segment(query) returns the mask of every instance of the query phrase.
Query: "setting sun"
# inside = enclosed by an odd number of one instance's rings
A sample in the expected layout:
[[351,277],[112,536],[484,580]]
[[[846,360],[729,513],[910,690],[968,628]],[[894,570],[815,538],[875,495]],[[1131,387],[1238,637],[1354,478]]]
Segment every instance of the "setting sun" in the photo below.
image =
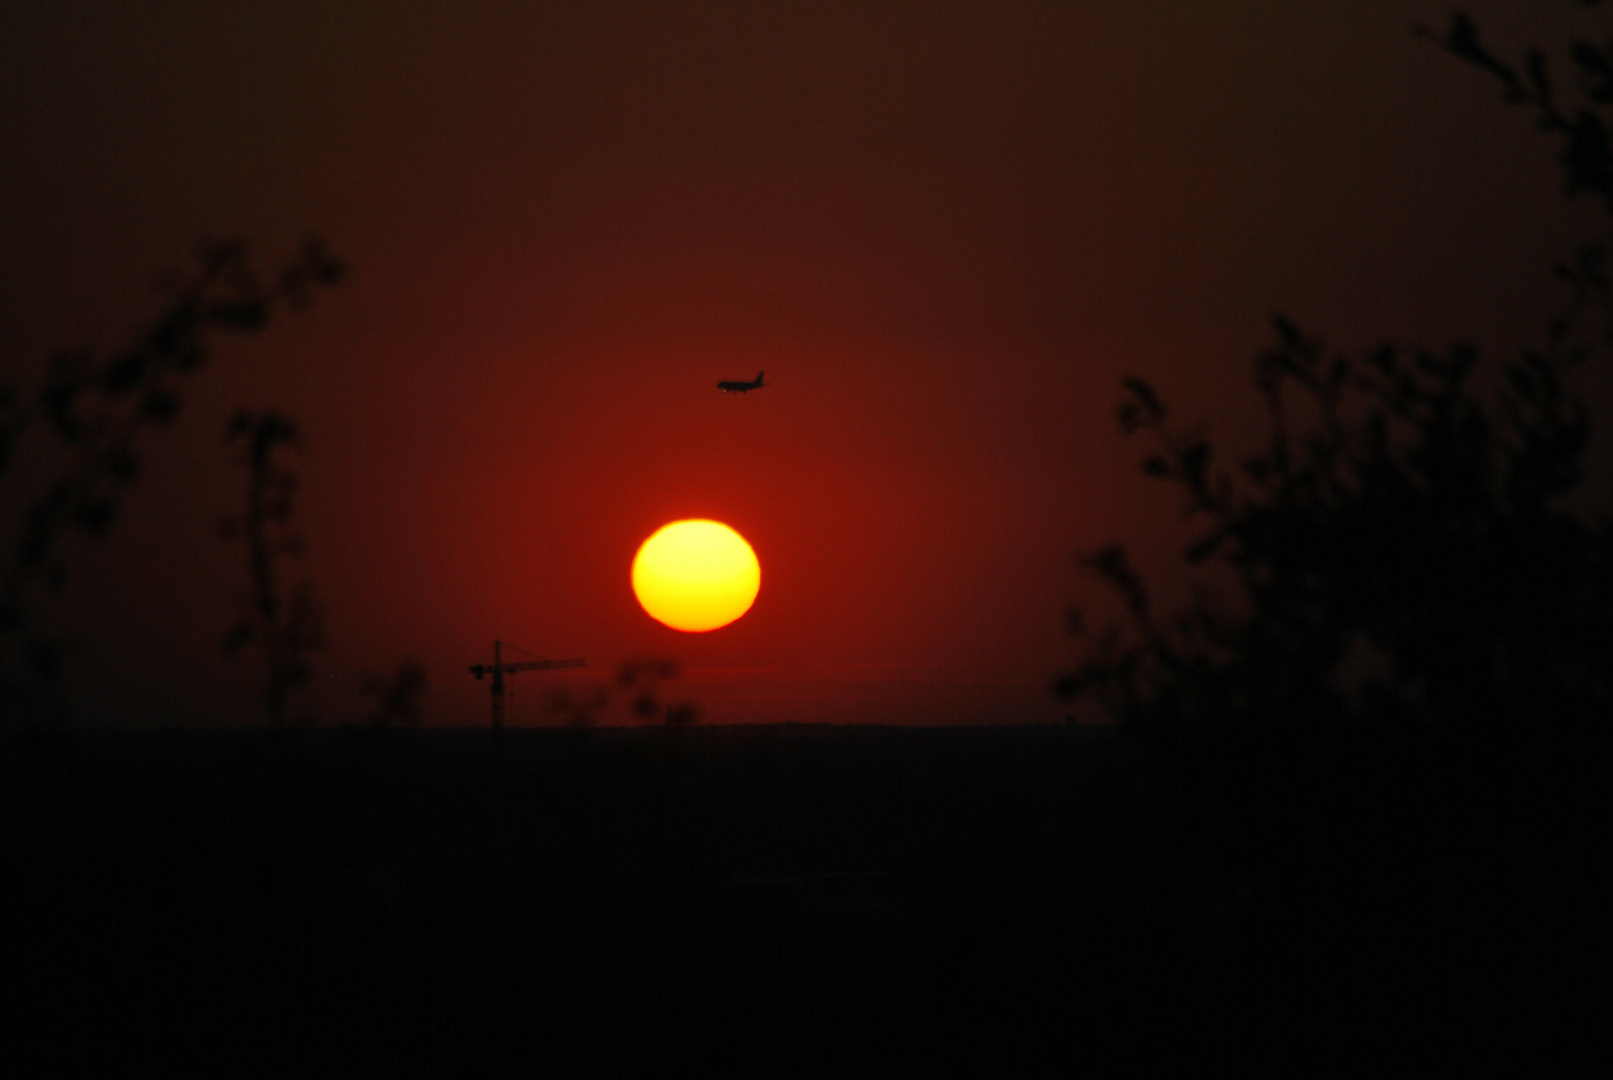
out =
[[661,527],[641,545],[632,565],[632,588],[646,612],[669,627],[688,632],[710,631],[731,623],[747,612],[758,594],[760,579],[759,562],[747,541],[729,526],[710,520],[683,520]]

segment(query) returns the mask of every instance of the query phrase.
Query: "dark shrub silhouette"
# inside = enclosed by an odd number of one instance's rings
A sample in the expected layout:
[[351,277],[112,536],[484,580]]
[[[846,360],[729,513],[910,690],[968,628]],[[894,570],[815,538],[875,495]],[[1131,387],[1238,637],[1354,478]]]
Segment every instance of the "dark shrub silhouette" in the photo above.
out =
[[1366,713],[1394,713],[1446,724],[1567,720],[1608,704],[1613,648],[1613,533],[1558,506],[1579,479],[1589,431],[1586,407],[1564,387],[1563,375],[1578,359],[1565,336],[1502,367],[1506,382],[1487,398],[1473,383],[1478,354],[1466,345],[1439,352],[1384,346],[1360,358],[1331,355],[1287,321],[1277,320],[1278,343],[1255,362],[1255,381],[1270,410],[1267,448],[1241,462],[1238,478],[1216,469],[1206,437],[1174,433],[1164,406],[1146,382],[1129,378],[1120,424],[1156,439],[1144,472],[1180,486],[1200,530],[1184,552],[1191,565],[1216,564],[1239,583],[1241,606],[1220,605],[1205,595],[1168,624],[1153,612],[1146,587],[1117,544],[1083,559],[1083,565],[1113,586],[1124,600],[1130,623],[1089,636],[1077,615],[1071,625],[1091,646],[1085,660],[1058,684],[1066,696],[1088,695],[1171,752],[1212,734],[1274,738],[1299,715],[1318,726]]
[[[675,660],[656,657],[636,657],[623,662],[617,670],[614,681],[632,717],[638,722],[648,722],[661,715],[668,728],[677,729],[699,723],[699,710],[692,702],[662,703],[661,689],[664,684],[677,677],[682,668]],[[546,719],[572,729],[588,729],[597,725],[601,716],[610,713],[614,694],[607,684],[595,684],[579,695],[564,687],[554,689],[543,702],[542,713]]]
[[365,694],[375,699],[375,706],[368,718],[369,725],[378,728],[387,728],[401,725],[418,726],[422,720],[421,709],[429,689],[429,680],[424,665],[417,660],[407,659],[400,662],[389,678],[371,675],[364,679],[362,687]]
[[305,307],[316,288],[338,283],[345,269],[318,240],[311,240],[267,282],[257,271],[244,244],[234,240],[200,244],[195,272],[179,286],[156,317],[125,346],[104,359],[83,348],[55,353],[43,382],[32,391],[0,384],[0,481],[5,480],[19,444],[36,433],[53,443],[59,461],[36,496],[22,498],[14,538],[0,554],[0,727],[30,719],[65,716],[59,684],[63,645],[39,630],[31,614],[41,595],[58,593],[66,583],[65,541],[74,534],[100,538],[111,528],[126,490],[140,474],[140,444],[148,429],[169,425],[179,411],[182,383],[203,366],[218,335],[256,333],[265,327],[278,309]]
[[297,446],[297,424],[285,415],[272,410],[261,413],[238,411],[226,428],[226,441],[238,449],[240,465],[247,471],[246,510],[241,516],[224,518],[220,531],[226,539],[243,538],[247,548],[247,565],[251,583],[247,614],[233,624],[222,642],[227,656],[249,646],[262,650],[265,666],[264,698],[272,725],[284,724],[290,692],[306,683],[310,673],[309,654],[323,644],[323,613],[309,582],[301,581],[287,588],[282,581],[281,560],[301,558],[304,548],[302,537],[290,525],[298,476],[278,461],[277,452]]
[[541,705],[541,713],[545,721],[557,723],[567,728],[580,731],[593,728],[610,703],[610,692],[604,684],[595,684],[583,695],[574,694],[569,688],[559,687],[549,692]]
[[[1197,529],[1184,560],[1237,583],[1237,600],[1217,603],[1206,591],[1174,619],[1161,619],[1123,547],[1112,545],[1080,561],[1121,596],[1127,617],[1092,633],[1078,610],[1070,618],[1085,653],[1056,686],[1069,699],[1090,699],[1170,761],[1222,754],[1242,763],[1342,736],[1378,735],[1383,724],[1432,726],[1493,739],[1501,728],[1568,731],[1607,710],[1613,673],[1613,527],[1565,508],[1563,499],[1580,486],[1590,431],[1589,409],[1568,385],[1572,370],[1601,355],[1609,344],[1610,299],[1605,246],[1592,242],[1555,270],[1570,296],[1543,339],[1487,377],[1471,344],[1432,349],[1385,344],[1358,356],[1334,354],[1286,319],[1276,319],[1276,341],[1254,364],[1254,381],[1271,421],[1264,448],[1231,469],[1219,468],[1207,436],[1178,429],[1151,384],[1128,377],[1119,425],[1154,441],[1143,471],[1180,488]],[[1581,101],[1570,107],[1554,92],[1543,54],[1531,52],[1521,74],[1482,46],[1472,21],[1458,13],[1446,35],[1432,35],[1449,51],[1499,78],[1508,100],[1536,109],[1543,129],[1559,138],[1568,193],[1594,195],[1613,214],[1608,122],[1613,105],[1613,49],[1573,43]]]
[[631,698],[631,710],[636,718],[649,720],[655,717],[661,710],[658,692],[660,684],[676,677],[680,671],[680,666],[676,661],[660,658],[635,658],[623,663],[617,673],[617,683],[622,692]]
[[[1610,344],[1606,245],[1587,243],[1556,269],[1568,299],[1538,345],[1488,365],[1469,343],[1435,349],[1385,344],[1356,355],[1338,354],[1282,317],[1252,376],[1270,420],[1260,449],[1225,465],[1202,429],[1179,425],[1148,381],[1126,378],[1118,423],[1153,444],[1142,469],[1180,491],[1191,527],[1183,558],[1193,572],[1232,588],[1223,600],[1203,586],[1181,613],[1161,614],[1120,544],[1086,555],[1080,563],[1117,593],[1123,615],[1096,628],[1075,608],[1069,618],[1082,653],[1055,689],[1115,720],[1159,783],[1176,893],[1234,900],[1183,905],[1226,937],[1241,983],[1218,970],[1201,988],[1268,1023],[1299,1025],[1302,1045],[1373,1055],[1399,1032],[1442,1057],[1552,1042],[1532,1037],[1580,1008],[1576,959],[1600,927],[1593,886],[1602,755],[1595,740],[1613,702],[1613,527],[1582,484],[1592,410],[1571,386],[1577,368],[1604,359]],[[1470,20],[1457,16],[1442,45],[1501,79],[1508,99],[1534,108],[1559,145],[1570,195],[1591,194],[1613,215],[1607,135],[1613,108],[1613,49],[1574,43],[1582,101],[1570,108],[1551,88],[1545,59],[1532,53],[1521,75],[1483,48]]]

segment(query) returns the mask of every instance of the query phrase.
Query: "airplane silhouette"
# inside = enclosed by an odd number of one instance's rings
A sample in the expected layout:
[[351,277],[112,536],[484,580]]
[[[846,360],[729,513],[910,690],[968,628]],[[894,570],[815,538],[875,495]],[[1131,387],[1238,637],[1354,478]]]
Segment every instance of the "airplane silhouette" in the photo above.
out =
[[755,380],[751,382],[736,380],[725,380],[718,383],[717,388],[724,393],[744,393],[767,386],[763,380],[765,372],[759,371]]

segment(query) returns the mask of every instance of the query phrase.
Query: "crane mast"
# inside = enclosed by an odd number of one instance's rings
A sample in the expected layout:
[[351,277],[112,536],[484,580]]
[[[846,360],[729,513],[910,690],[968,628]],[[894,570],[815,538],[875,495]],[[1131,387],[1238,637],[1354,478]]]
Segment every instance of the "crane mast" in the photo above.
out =
[[504,675],[518,672],[583,667],[586,662],[582,659],[520,661],[506,664],[502,661],[501,650],[506,643],[494,640],[494,660],[491,666],[479,664],[473,665],[469,669],[479,682],[485,675],[491,675],[491,719],[493,728],[498,729],[504,727],[505,709],[505,694]]

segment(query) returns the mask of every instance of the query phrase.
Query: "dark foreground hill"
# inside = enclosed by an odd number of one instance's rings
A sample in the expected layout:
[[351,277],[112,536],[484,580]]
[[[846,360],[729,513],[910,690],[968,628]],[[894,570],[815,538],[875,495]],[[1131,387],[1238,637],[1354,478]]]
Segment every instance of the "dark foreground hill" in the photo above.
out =
[[523,1062],[733,1056],[765,1071],[835,1062],[924,1071],[971,1052],[993,1059],[1247,1055],[1292,1068],[1402,1047],[1441,1058],[1486,1048],[1489,1018],[1518,1019],[1540,1002],[1514,921],[1530,919],[1486,879],[1499,863],[1392,820],[1404,808],[1357,800],[1346,814],[1293,803],[1252,840],[1226,819],[1181,801],[1122,741],[1072,730],[780,728],[564,731],[86,732],[12,737],[4,743],[5,944],[12,1028],[67,1059],[148,1044],[191,1050],[222,1045],[238,1064],[273,1062],[295,1075],[324,1064],[332,1035],[370,1060],[401,1055],[452,1069],[513,1055]]

